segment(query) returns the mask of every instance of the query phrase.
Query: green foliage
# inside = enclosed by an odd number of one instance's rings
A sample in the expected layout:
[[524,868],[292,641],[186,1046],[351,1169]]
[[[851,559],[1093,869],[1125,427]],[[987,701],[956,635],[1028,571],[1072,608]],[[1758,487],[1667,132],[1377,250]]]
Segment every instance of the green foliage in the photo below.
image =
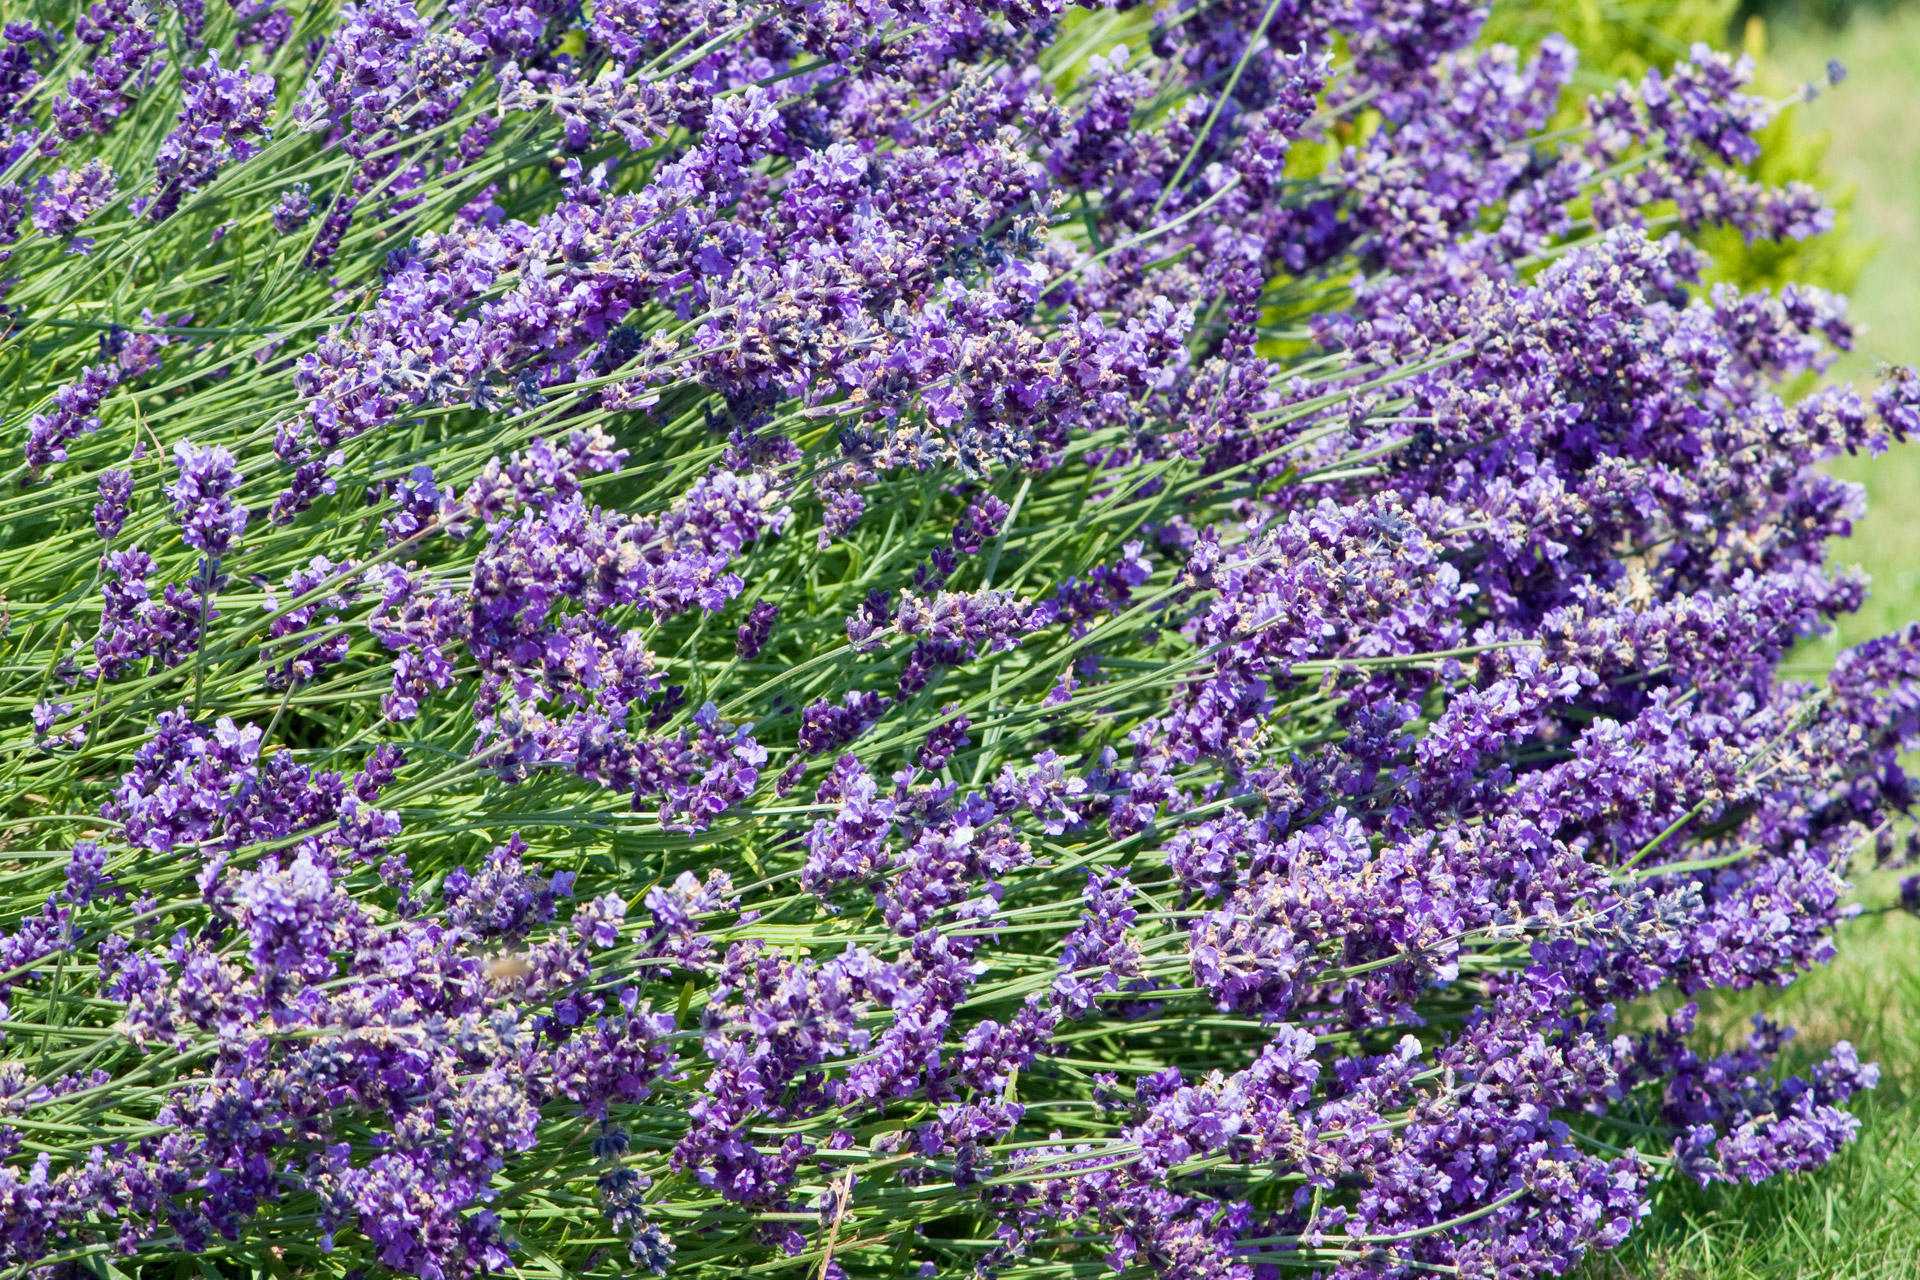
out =
[[1777,21],[1787,21],[1836,29],[1852,26],[1858,21],[1874,21],[1904,7],[1901,0],[1741,0],[1739,11],[1742,16],[1758,16]]
[[[1801,91],[1765,58],[1767,23],[1757,17],[1741,23],[1739,0],[1632,0],[1611,4],[1595,0],[1536,0],[1532,3],[1496,7],[1484,38],[1528,49],[1550,34],[1560,33],[1578,49],[1582,62],[1556,125],[1575,125],[1585,95],[1683,58],[1696,41],[1724,47],[1735,34],[1759,64],[1755,91],[1779,101]],[[1826,138],[1806,127],[1797,104],[1787,107],[1761,137],[1763,152],[1746,173],[1772,186],[1800,180],[1821,189],[1836,212],[1833,232],[1798,243],[1747,242],[1733,228],[1710,228],[1695,238],[1715,260],[1709,281],[1733,283],[1745,289],[1801,283],[1843,292],[1854,286],[1871,252],[1853,230],[1849,193],[1825,174]]]
[[1603,3],[1599,0],[1531,0],[1527,3],[1497,6],[1489,21],[1484,38],[1526,47],[1553,33],[1561,34],[1578,48],[1583,62],[1574,87],[1589,90],[1605,89],[1621,77],[1635,78],[1654,66],[1665,66],[1682,57],[1696,40],[1720,46],[1726,46],[1738,6],[1737,0],[1625,0],[1621,3]]

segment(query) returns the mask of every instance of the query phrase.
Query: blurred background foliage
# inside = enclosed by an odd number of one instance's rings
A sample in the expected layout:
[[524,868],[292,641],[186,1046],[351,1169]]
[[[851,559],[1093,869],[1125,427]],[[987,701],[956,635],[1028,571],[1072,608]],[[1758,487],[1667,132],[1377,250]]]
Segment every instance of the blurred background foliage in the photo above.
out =
[[[1698,42],[1743,49],[1757,61],[1755,92],[1777,101],[1804,97],[1810,79],[1826,93],[1824,60],[1807,69],[1768,57],[1768,21],[1763,15],[1742,13],[1741,0],[1633,0],[1621,4],[1596,0],[1523,0],[1513,5],[1495,5],[1485,38],[1527,49],[1556,31],[1580,50],[1581,66],[1562,109],[1562,126],[1576,124],[1585,94],[1609,89],[1622,78],[1637,79],[1652,67],[1668,67]],[[1770,185],[1803,180],[1822,189],[1835,209],[1834,232],[1800,242],[1748,244],[1733,228],[1712,228],[1696,237],[1716,260],[1712,281],[1726,281],[1747,288],[1777,288],[1789,282],[1814,284],[1843,294],[1852,290],[1871,257],[1871,247],[1855,232],[1851,190],[1828,166],[1829,137],[1810,126],[1800,102],[1784,110],[1762,137],[1763,153],[1747,171]]]

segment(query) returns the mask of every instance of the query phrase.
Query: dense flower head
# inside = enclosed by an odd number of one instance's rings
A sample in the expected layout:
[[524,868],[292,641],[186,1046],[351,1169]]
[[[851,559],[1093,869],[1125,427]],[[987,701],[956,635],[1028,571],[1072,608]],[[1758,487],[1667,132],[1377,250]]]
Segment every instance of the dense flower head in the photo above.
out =
[[155,195],[143,210],[156,221],[172,215],[185,195],[210,183],[222,167],[246,160],[257,152],[259,144],[253,140],[268,133],[267,121],[273,102],[274,80],[266,74],[251,74],[245,61],[232,71],[221,67],[217,51],[204,66],[185,68],[181,74],[182,96],[178,126],[163,139],[156,155]]
[[165,43],[147,7],[128,0],[95,0],[76,21],[74,34],[89,50],[86,73],[73,76],[51,104],[51,119],[62,137],[71,142],[91,133],[104,134],[112,131],[150,82]]
[[477,874],[458,867],[448,875],[442,887],[449,922],[481,938],[510,937],[523,933],[532,925],[552,919],[557,898],[570,895],[573,876],[564,872],[545,880],[523,870],[521,856],[529,848],[517,835],[507,845],[496,847]]
[[244,478],[235,469],[235,458],[223,445],[197,446],[184,440],[175,445],[174,459],[179,478],[166,490],[181,525],[181,538],[189,546],[216,560],[230,551],[247,527],[248,510],[232,500],[231,494]]
[[[111,201],[115,188],[115,176],[108,166],[96,159],[78,168],[67,167],[41,179],[34,205],[33,224],[43,235],[72,238],[79,227]],[[73,248],[79,252],[86,252],[92,242],[72,239]]]
[[299,184],[284,191],[272,210],[270,221],[275,232],[281,235],[291,235],[305,227],[313,215],[316,207],[307,184]]
[[745,621],[736,630],[736,652],[744,661],[758,658],[770,638],[778,615],[778,607],[765,601],[758,601],[753,605]]
[[102,472],[98,483],[99,502],[94,507],[94,518],[96,531],[102,540],[110,541],[119,534],[129,513],[129,504],[133,489],[133,476],[129,469],[109,469]]
[[1855,335],[1840,296],[1711,284],[1702,231],[1728,225],[1772,254],[1830,224],[1816,191],[1755,176],[1775,114],[1745,62],[1706,48],[1583,98],[1572,44],[1488,45],[1480,5],[1422,0],[1169,0],[1152,11],[1033,0],[772,5],[761,0],[92,4],[61,32],[10,23],[0,43],[0,250],[31,371],[0,386],[20,454],[6,505],[5,735],[25,823],[0,906],[0,1024],[0,1152],[0,1267],[119,1266],[457,1280],[488,1274],[1053,1275],[1065,1266],[1185,1279],[1560,1274],[1636,1228],[1661,1177],[1753,1182],[1831,1160],[1878,1071],[1843,1042],[1794,1075],[1779,1026],[1717,1053],[1697,1009],[1635,1021],[1708,991],[1786,983],[1835,954],[1852,865],[1920,795],[1900,762],[1920,741],[1920,625],[1849,650],[1817,686],[1785,678],[1788,653],[1864,600],[1867,583],[1829,558],[1861,504],[1821,463],[1920,433],[1920,374],[1893,369],[1872,393],[1820,380]]

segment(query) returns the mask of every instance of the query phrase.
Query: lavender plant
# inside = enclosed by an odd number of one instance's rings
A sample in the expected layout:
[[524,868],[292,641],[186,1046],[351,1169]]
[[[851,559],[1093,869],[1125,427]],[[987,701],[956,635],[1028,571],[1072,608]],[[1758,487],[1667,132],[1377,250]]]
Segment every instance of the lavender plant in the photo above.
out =
[[1771,1070],[1784,1028],[1717,1058],[1689,1047],[1690,1014],[1636,1026],[1639,996],[1783,982],[1830,957],[1853,859],[1892,852],[1920,722],[1920,630],[1847,653],[1820,688],[1778,679],[1779,659],[1867,590],[1826,558],[1860,499],[1817,465],[1920,426],[1920,374],[1895,370],[1871,402],[1810,377],[1852,339],[1839,298],[1702,287],[1698,230],[1791,242],[1827,225],[1817,195],[1745,176],[1774,105],[1747,92],[1747,67],[1709,50],[1587,100],[1579,129],[1543,132],[1575,69],[1570,45],[1479,48],[1480,8],[1409,0],[1178,0],[1155,12],[1019,3],[185,3],[97,0],[65,30],[12,23],[0,53],[8,284],[0,384],[8,438],[0,1031],[0,1274],[406,1275],[1179,1276],[1553,1274],[1631,1232],[1657,1179],[1755,1180],[1821,1165],[1855,1128],[1843,1103],[1877,1075],[1844,1044],[1803,1078]]

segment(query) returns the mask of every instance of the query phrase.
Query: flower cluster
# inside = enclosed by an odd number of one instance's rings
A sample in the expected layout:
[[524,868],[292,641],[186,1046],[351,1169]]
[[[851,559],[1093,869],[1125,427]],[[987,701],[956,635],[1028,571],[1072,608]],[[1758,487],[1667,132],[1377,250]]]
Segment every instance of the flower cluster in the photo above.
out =
[[115,190],[115,176],[107,165],[96,159],[77,169],[63,168],[51,176],[41,178],[32,216],[34,227],[44,235],[70,237],[73,251],[83,253],[89,251],[92,241],[73,236],[83,223],[110,203]]
[[156,154],[155,195],[143,207],[146,215],[157,221],[172,215],[185,195],[208,184],[224,166],[246,160],[259,150],[253,139],[268,134],[267,121],[273,102],[274,80],[266,74],[250,74],[247,62],[230,71],[221,67],[216,53],[205,66],[187,68],[181,73],[182,97],[178,126],[163,139]]
[[1179,1280],[1559,1274],[1635,1229],[1663,1176],[1752,1181],[1822,1165],[1854,1132],[1846,1101],[1877,1078],[1845,1043],[1796,1076],[1771,1024],[1730,1054],[1705,1051],[1694,1006],[1636,1037],[1636,1005],[1791,980],[1834,954],[1851,865],[1919,795],[1899,761],[1920,742],[1920,627],[1848,651],[1818,687],[1783,678],[1782,658],[1864,599],[1865,580],[1828,560],[1860,502],[1821,462],[1920,432],[1920,374],[1899,369],[1867,397],[1818,377],[1853,335],[1837,296],[1709,285],[1699,229],[1791,242],[1828,225],[1814,192],[1751,177],[1772,107],[1751,93],[1749,65],[1706,49],[1578,103],[1572,46],[1489,47],[1479,7],[1441,1],[1168,0],[1154,11],[1046,0],[330,3],[96,1],[67,33],[10,24],[0,44],[0,233],[35,371],[0,387],[22,451],[5,507],[5,760],[26,824],[1,907],[0,1268],[161,1267],[453,1280],[512,1272],[1044,1277],[1091,1267]]
[[100,429],[99,411],[107,395],[122,384],[154,371],[160,364],[160,350],[168,344],[167,336],[154,334],[130,335],[118,329],[100,337],[102,361],[82,368],[76,378],[53,392],[49,411],[33,415],[29,423],[24,456],[29,466],[37,469],[67,459],[66,446],[80,436]]

